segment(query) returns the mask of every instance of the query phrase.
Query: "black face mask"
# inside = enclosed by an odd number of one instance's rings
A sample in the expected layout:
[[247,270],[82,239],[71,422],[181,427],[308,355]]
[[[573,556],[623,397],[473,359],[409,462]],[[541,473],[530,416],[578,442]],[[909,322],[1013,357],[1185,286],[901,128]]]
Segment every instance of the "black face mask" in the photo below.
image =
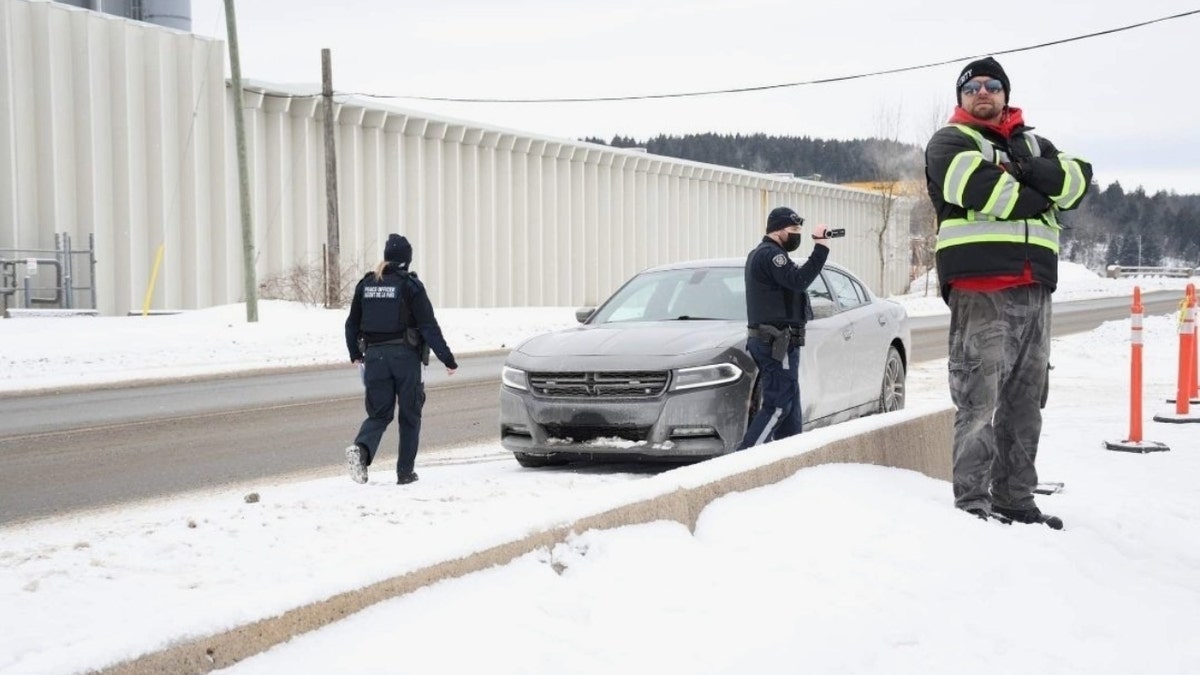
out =
[[800,247],[802,240],[802,233],[789,233],[786,241],[782,243],[782,247],[788,252],[792,252],[796,250]]

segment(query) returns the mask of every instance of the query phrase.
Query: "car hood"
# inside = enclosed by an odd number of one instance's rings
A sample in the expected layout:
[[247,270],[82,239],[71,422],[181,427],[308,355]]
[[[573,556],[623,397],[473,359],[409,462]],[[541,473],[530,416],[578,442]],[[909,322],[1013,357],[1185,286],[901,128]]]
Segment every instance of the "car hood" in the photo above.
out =
[[576,327],[534,337],[521,344],[516,351],[531,357],[592,356],[652,356],[675,357],[725,348],[745,340],[747,328],[739,322],[702,320],[680,320],[652,322],[629,322]]

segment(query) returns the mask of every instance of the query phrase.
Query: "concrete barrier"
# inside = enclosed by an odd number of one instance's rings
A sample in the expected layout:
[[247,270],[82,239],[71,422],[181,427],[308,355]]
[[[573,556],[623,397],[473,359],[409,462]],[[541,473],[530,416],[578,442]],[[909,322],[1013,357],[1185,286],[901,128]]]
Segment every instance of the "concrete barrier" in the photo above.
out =
[[[721,496],[777,483],[804,468],[827,463],[866,463],[913,470],[944,481],[950,478],[954,410],[943,407],[925,407],[855,420],[747,451],[676,469],[630,485],[628,499],[613,508],[575,517],[572,521],[536,531],[525,537],[460,558],[442,562],[217,634],[187,641],[105,669],[102,673],[129,675],[151,673],[204,673],[234,664],[297,636],[341,620],[370,606],[438,582],[510,562],[519,556],[566,541],[574,533],[674,519],[693,530],[703,508]],[[947,485],[947,503],[953,500]]]

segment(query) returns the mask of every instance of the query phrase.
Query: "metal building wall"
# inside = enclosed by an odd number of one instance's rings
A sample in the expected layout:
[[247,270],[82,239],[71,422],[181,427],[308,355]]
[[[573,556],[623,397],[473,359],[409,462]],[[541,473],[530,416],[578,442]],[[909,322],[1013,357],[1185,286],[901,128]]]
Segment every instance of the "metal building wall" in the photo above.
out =
[[[897,208],[888,231],[886,283],[881,284],[876,238],[882,219],[883,196],[799,179],[765,175],[602,146],[494,129],[355,100],[334,107],[337,116],[339,201],[343,259],[364,270],[376,262],[388,231],[408,235],[415,248],[414,268],[427,282],[438,306],[552,306],[594,303],[602,299],[633,273],[649,265],[695,257],[742,256],[758,242],[769,209],[790,204],[812,222],[827,222],[848,228],[848,238],[835,244],[834,259],[851,267],[876,291],[897,292],[907,287],[907,219]],[[285,231],[307,227],[316,246],[306,254],[315,258],[324,235],[324,196],[317,184],[319,210],[307,223],[272,223],[268,227]],[[321,106],[314,106],[306,130],[309,146],[320,148]],[[289,115],[285,123],[299,123],[301,116]]]
[[[907,224],[904,213],[889,226],[887,271],[881,280],[875,238],[880,226],[883,197],[859,190],[684,161],[455,120],[349,98],[335,105],[342,262],[357,275],[376,264],[387,232],[403,232],[415,245],[414,268],[427,282],[436,307],[551,306],[593,304],[646,265],[694,257],[744,255],[760,238],[766,214],[773,206],[789,204],[810,220],[847,227],[850,236],[835,245],[833,259],[855,269],[875,291],[896,292],[907,286]],[[40,0],[0,0],[0,248],[52,248],[54,232],[68,232],[79,241],[96,233],[98,308],[108,315],[141,309],[159,245],[166,251],[150,306],[156,309],[198,308],[243,301],[241,232],[233,135],[233,103],[224,78],[224,43]],[[323,120],[319,97],[260,83],[249,83],[245,98],[255,232],[256,274],[260,281],[303,263],[319,265],[326,236]]]
[[103,313],[121,313],[141,306],[160,243],[166,253],[155,294],[154,307],[202,307],[229,301],[230,295],[212,284],[213,247],[226,236],[225,190],[231,132],[226,127],[223,42],[46,1],[4,0],[0,3],[0,248],[53,248],[55,232],[67,232],[78,242],[95,233],[97,306]]

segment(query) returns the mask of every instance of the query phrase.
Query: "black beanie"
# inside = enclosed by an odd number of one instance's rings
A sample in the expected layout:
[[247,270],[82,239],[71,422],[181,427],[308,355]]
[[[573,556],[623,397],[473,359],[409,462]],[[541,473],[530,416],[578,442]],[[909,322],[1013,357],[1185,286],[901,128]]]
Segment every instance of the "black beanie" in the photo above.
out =
[[768,233],[783,229],[793,225],[802,225],[805,220],[789,207],[777,207],[770,212],[767,219],[766,230]]
[[993,57],[986,57],[967,64],[956,81],[956,93],[957,101],[961,106],[961,90],[963,85],[975,77],[986,76],[993,77],[1002,82],[1006,106],[1010,97],[1010,82],[1002,66]]
[[396,234],[390,234],[384,248],[384,261],[398,263],[405,265],[410,264],[412,257],[412,248],[407,239],[403,236]]

